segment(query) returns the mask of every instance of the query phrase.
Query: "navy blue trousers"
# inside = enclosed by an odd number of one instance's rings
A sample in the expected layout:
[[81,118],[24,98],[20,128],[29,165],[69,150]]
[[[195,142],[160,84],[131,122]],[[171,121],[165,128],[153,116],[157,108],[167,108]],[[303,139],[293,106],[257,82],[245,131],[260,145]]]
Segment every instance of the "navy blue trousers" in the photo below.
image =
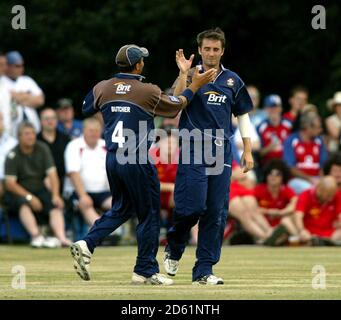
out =
[[223,236],[227,218],[230,183],[232,157],[230,144],[225,142],[224,161],[225,165],[221,174],[217,175],[206,175],[207,164],[185,164],[179,163],[176,180],[174,196],[175,198],[175,209],[173,215],[173,225],[169,230],[167,235],[168,243],[166,249],[170,254],[170,258],[176,260],[180,260],[188,242],[191,228],[199,221],[198,241],[196,253],[196,261],[193,269],[192,276],[193,281],[201,277],[209,274],[213,274],[213,267],[220,259]]
[[137,216],[138,220],[136,231],[138,247],[138,252],[134,272],[140,275],[147,277],[159,272],[159,267],[156,259],[159,243],[160,221],[160,184],[154,164],[129,164],[121,165],[117,162],[115,154],[107,152],[106,165],[107,174],[113,199],[112,205],[112,209],[103,214],[96,222],[84,239],[87,243],[90,250],[93,251],[102,241],[107,236],[133,216]]

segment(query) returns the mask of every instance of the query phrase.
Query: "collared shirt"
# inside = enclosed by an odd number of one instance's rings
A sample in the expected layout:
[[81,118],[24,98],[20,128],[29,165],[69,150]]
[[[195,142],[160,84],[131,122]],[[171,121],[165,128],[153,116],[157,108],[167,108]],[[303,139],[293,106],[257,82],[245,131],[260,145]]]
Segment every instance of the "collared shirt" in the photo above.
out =
[[99,139],[95,148],[90,148],[85,141],[83,136],[82,136],[71,141],[67,146],[65,152],[65,159],[66,173],[77,172],[79,173],[86,191],[96,193],[110,190],[106,172],[106,153],[105,142],[103,139]]
[[[225,68],[221,64],[221,71],[213,82],[208,83],[200,88],[190,103],[181,115],[179,129],[187,129],[190,131],[194,129],[198,129],[207,137],[216,137],[218,129],[224,129],[224,139],[227,140],[231,138],[233,134],[231,115],[238,116],[250,112],[253,108],[252,101],[247,91],[244,83],[238,75],[230,70]],[[191,68],[189,72],[187,84],[191,83],[195,68]],[[176,85],[177,79],[171,88],[174,89]]]
[[291,167],[295,167],[308,175],[313,176],[319,176],[319,173],[328,156],[327,151],[325,145],[320,137],[316,137],[307,142],[302,140],[300,136],[299,131],[290,135],[287,139],[284,144],[284,154],[283,154],[285,162]]

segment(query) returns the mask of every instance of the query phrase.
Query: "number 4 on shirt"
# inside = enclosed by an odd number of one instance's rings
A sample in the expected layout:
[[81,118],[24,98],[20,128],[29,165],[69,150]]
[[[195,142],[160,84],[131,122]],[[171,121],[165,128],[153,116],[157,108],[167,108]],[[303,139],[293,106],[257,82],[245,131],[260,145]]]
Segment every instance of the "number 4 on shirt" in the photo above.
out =
[[118,122],[113,132],[112,137],[112,142],[114,143],[118,143],[120,149],[121,147],[122,149],[124,142],[125,144],[125,138],[123,134],[123,121],[118,121]]

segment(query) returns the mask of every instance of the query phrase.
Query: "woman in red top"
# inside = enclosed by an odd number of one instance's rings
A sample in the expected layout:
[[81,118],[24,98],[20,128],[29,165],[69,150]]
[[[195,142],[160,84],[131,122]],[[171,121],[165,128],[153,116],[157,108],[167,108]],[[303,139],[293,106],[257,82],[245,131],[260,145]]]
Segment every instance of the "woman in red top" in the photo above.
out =
[[236,163],[232,163],[232,173],[230,189],[230,197],[229,212],[231,216],[240,222],[244,230],[254,237],[257,243],[263,243],[272,233],[272,229],[265,218],[258,212],[258,207],[257,202],[254,196],[253,189],[254,185],[240,167]]
[[297,196],[291,188],[287,186],[287,184],[290,174],[289,170],[285,163],[280,159],[274,159],[268,163],[264,170],[264,182],[256,186],[254,191],[254,195],[256,198],[260,208],[260,212],[264,215],[268,222],[273,228],[280,224],[284,225],[291,235],[298,234],[294,223],[293,216],[297,200]]

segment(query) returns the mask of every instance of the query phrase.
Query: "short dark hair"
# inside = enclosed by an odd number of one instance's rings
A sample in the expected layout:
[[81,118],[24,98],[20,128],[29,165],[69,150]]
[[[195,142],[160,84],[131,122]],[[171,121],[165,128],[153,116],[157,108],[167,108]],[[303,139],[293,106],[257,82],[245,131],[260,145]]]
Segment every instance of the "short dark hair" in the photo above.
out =
[[287,184],[290,178],[290,172],[289,168],[283,160],[279,159],[272,159],[265,165],[264,172],[264,182],[266,183],[267,178],[269,174],[270,174],[272,170],[277,170],[282,174],[283,184]]
[[330,157],[325,164],[323,168],[324,175],[329,175],[332,167],[333,165],[340,166],[341,166],[341,153],[340,151],[331,155]]
[[298,86],[293,87],[290,92],[290,97],[292,97],[298,92],[303,92],[307,94],[308,95],[309,95],[309,91],[306,87],[301,85],[296,85]]
[[202,32],[197,35],[197,43],[200,48],[204,39],[210,39],[217,40],[221,41],[222,47],[223,48],[225,48],[226,43],[225,36],[224,32],[218,27],[217,28],[206,30]]
[[123,73],[127,72],[131,72],[136,68],[136,64],[139,63],[141,63],[142,58],[133,65],[131,66],[119,66],[118,64],[118,68],[119,72],[123,72]]

